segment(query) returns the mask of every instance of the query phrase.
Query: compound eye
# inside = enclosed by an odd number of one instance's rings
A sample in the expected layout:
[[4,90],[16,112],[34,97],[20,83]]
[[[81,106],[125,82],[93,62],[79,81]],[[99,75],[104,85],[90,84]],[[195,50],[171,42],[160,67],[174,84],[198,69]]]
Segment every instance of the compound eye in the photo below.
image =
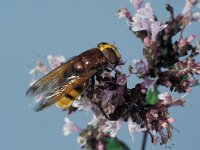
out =
[[107,49],[103,51],[104,56],[106,57],[111,64],[115,64],[116,62],[116,55],[114,51],[110,48],[107,48]]

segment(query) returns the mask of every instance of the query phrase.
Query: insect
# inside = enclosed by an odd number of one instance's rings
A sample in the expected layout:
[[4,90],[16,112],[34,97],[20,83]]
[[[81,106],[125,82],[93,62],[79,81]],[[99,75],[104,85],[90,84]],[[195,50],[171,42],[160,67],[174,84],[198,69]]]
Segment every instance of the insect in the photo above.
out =
[[64,109],[66,109],[70,107],[75,99],[80,96],[83,89],[88,80],[95,76],[102,73],[105,70],[112,70],[119,64],[121,57],[120,53],[114,45],[107,43],[103,42],[98,44],[96,48],[89,49],[82,53],[70,59],[66,62],[62,64],[37,81],[27,90],[26,95],[34,97],[35,96],[42,95],[42,99],[38,102],[37,102],[35,107],[35,111],[40,111],[56,103],[56,104]]

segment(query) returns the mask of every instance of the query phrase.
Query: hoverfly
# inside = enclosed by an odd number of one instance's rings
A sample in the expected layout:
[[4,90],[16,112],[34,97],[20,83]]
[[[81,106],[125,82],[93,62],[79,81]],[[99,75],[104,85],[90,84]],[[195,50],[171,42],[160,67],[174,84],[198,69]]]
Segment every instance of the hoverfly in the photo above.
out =
[[80,96],[82,91],[83,91],[84,85],[88,80],[97,75],[102,73],[105,69],[112,70],[119,64],[121,57],[120,53],[114,45],[107,43],[103,42],[98,44],[96,48],[89,49],[79,55],[76,56],[64,63],[59,66],[37,81],[27,90],[26,95],[35,96],[42,95],[43,98],[38,102],[37,102],[35,107],[35,111],[40,111],[46,108],[55,103],[59,106],[63,107],[64,110],[70,107],[75,99]]

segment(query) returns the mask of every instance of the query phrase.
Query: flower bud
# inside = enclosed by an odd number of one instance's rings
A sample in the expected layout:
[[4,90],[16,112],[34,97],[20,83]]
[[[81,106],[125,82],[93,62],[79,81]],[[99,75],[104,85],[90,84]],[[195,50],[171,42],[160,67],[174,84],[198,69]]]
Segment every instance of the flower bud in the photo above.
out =
[[144,41],[143,41],[146,47],[150,47],[151,45],[151,40],[147,35],[144,39]]
[[189,39],[188,37],[187,42],[191,43],[196,37],[193,33],[190,37],[189,35]]
[[186,40],[184,39],[180,39],[179,41],[179,45],[178,43],[179,47],[183,47],[186,46]]

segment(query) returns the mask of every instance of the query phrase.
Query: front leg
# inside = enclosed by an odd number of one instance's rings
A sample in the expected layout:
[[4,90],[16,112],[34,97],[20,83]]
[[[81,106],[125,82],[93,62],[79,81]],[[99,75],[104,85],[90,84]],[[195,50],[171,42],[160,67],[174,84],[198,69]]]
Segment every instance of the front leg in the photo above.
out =
[[[94,94],[95,82],[95,77],[94,76],[90,78],[89,82],[92,82],[91,83],[91,85],[89,86],[89,90],[87,90],[88,92],[88,97],[90,100],[91,102],[93,99]],[[90,84],[90,83],[89,83],[89,84]]]
[[[92,103],[93,103],[97,106],[98,106],[99,109],[102,113],[106,119],[110,120],[110,118],[106,113],[103,108],[100,101],[97,101],[93,100],[93,98],[95,87],[95,77],[93,77],[91,79],[91,88],[90,93],[91,91],[90,96],[91,97],[89,97]],[[97,76],[96,78],[100,80],[103,78],[101,76]]]
[[103,115],[106,119],[110,120],[110,118],[106,113],[101,105],[101,103],[99,102],[91,101],[96,105],[97,105],[99,109]]

